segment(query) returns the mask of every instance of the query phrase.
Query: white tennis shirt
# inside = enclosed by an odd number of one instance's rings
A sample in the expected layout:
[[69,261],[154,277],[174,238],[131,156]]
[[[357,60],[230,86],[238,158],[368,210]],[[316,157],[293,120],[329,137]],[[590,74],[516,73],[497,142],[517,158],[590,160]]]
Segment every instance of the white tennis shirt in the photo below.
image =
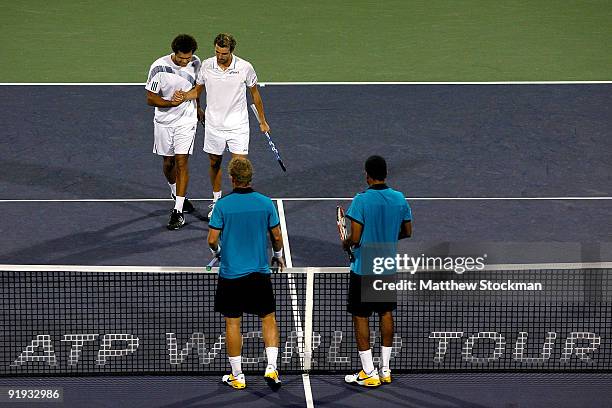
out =
[[216,57],[207,58],[202,64],[196,82],[205,86],[206,98],[206,107],[205,114],[206,124],[218,130],[233,130],[248,127],[248,114],[246,92],[246,88],[255,86],[257,82],[257,77],[253,66],[247,61],[232,54],[232,63],[225,71],[217,64]]
[[[151,65],[149,72],[148,80],[145,87],[147,90],[160,95],[164,100],[171,100],[173,95],[176,90],[182,90],[186,92],[194,87],[201,64],[199,58],[193,54],[192,60],[184,67],[175,64],[171,58],[172,54],[160,58]],[[162,126],[187,126],[197,123],[197,105],[195,100],[183,102],[183,103],[175,107],[162,108],[156,107],[154,120]]]

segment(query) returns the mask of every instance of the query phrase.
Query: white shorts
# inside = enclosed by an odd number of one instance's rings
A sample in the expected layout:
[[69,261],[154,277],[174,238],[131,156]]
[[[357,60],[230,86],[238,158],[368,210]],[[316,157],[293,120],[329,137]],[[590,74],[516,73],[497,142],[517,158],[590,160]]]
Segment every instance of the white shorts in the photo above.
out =
[[153,153],[164,156],[173,156],[177,154],[192,154],[194,146],[197,124],[184,126],[168,127],[162,126],[154,121],[154,142]]
[[248,125],[242,128],[230,130],[222,130],[216,129],[206,124],[205,129],[204,152],[216,155],[222,155],[227,144],[231,153],[244,155],[248,155],[249,137],[249,129]]

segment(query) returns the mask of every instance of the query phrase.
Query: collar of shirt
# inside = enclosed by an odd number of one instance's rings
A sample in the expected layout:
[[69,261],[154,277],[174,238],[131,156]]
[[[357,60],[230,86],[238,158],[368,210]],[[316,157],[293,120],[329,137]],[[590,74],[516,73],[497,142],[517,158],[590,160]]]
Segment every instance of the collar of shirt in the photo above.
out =
[[371,185],[368,189],[377,190],[382,190],[390,188],[384,183],[381,184],[375,184]]
[[228,68],[224,70],[219,66],[216,58],[214,59],[213,64],[213,68],[222,72],[227,72],[236,68],[237,56],[233,54],[232,55],[232,62]]
[[244,194],[255,192],[254,191],[252,187],[237,187],[233,189],[233,193]]

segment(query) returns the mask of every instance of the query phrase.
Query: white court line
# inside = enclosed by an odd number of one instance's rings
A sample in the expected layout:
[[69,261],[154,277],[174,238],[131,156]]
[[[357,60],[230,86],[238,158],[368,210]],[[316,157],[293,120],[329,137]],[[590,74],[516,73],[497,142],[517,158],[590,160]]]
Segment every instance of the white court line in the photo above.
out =
[[[287,280],[289,288],[289,293],[291,297],[293,316],[298,339],[298,351],[303,368],[305,355],[303,345],[304,341],[304,334],[301,316],[300,317],[299,306],[297,296],[297,289],[294,278],[292,273],[287,273]],[[287,268],[293,268],[292,260],[285,214],[284,207],[282,199],[276,199],[282,233],[284,253]],[[302,375],[306,404],[310,408],[314,407],[312,392],[308,375],[307,373]]]
[[[612,196],[559,196],[557,197],[406,197],[407,200],[414,201],[516,201],[524,201],[571,200],[578,201],[582,200],[586,201],[593,200],[612,200]],[[115,199],[97,199],[92,199],[0,199],[0,203],[12,203],[47,202],[51,203],[56,202],[62,203],[79,202],[162,202],[171,201],[171,198],[149,198],[123,199],[119,198]],[[272,198],[272,200],[279,201],[351,201],[353,197],[288,197],[283,198]],[[190,201],[213,201],[210,198],[204,199],[193,198],[189,197]]]
[[[551,85],[580,84],[611,84],[612,81],[602,80],[600,81],[417,81],[413,82],[405,81],[388,81],[383,82],[379,81],[370,82],[366,81],[360,82],[327,82],[323,81],[315,82],[259,82],[260,86],[302,86],[341,85],[352,85],[356,86],[365,85],[459,85]],[[104,83],[58,83],[54,82],[52,83],[0,83],[0,86],[145,86],[145,83],[118,83],[114,82]]]

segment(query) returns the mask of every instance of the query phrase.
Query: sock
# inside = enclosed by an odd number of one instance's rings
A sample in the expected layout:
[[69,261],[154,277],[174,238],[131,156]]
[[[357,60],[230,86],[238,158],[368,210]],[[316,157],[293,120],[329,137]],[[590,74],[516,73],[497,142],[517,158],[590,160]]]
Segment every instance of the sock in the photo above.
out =
[[392,347],[388,347],[382,346],[381,349],[381,367],[388,368],[389,368],[390,357],[391,355]]
[[274,366],[275,370],[277,367],[277,365],[278,347],[266,347],[265,349],[267,357],[267,364],[270,365]]
[[371,374],[374,369],[373,359],[371,349],[370,349],[363,351],[359,351],[359,356],[361,360],[363,369],[366,374]]
[[229,361],[232,369],[232,373],[235,377],[240,374],[242,373],[241,366],[241,355],[233,357],[229,357]]
[[174,196],[176,196],[176,183],[173,184],[169,183],[168,184],[171,190],[171,194]]
[[180,212],[184,211],[183,210],[183,206],[185,199],[185,197],[180,196],[176,196],[175,209]]
[[222,195],[222,191],[218,191],[218,192],[213,191],[213,203],[215,203],[220,199]]

